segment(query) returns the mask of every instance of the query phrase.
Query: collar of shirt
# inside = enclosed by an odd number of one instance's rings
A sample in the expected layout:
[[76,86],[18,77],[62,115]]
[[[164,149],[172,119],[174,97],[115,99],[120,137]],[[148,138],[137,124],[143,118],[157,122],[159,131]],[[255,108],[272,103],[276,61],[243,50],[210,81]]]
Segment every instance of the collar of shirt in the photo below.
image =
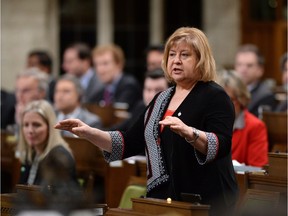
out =
[[109,92],[113,94],[114,93],[119,82],[123,74],[120,74],[119,76],[114,79],[112,83],[107,85],[106,88]]
[[258,85],[258,81],[252,83],[248,85],[247,84],[247,88],[249,92],[253,91],[257,86]]
[[90,69],[82,76],[81,76],[80,80],[81,86],[84,88],[82,89],[87,89],[88,87],[89,82],[93,75],[93,73],[95,73],[92,68],[88,68]]
[[77,118],[81,111],[79,107],[77,108],[72,112],[68,114],[65,115],[65,114],[61,112],[62,113],[59,113],[58,117],[58,121],[61,121],[66,119],[70,119]]
[[243,129],[245,126],[245,120],[244,111],[241,111],[237,117],[236,118],[234,122],[233,129],[233,131],[237,129]]

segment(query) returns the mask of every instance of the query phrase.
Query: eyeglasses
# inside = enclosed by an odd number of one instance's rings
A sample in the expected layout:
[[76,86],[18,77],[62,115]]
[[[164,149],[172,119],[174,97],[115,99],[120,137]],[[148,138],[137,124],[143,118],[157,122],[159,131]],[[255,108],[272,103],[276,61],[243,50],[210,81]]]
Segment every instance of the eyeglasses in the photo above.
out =
[[27,94],[28,93],[37,90],[34,88],[25,88],[23,89],[16,89],[16,94]]

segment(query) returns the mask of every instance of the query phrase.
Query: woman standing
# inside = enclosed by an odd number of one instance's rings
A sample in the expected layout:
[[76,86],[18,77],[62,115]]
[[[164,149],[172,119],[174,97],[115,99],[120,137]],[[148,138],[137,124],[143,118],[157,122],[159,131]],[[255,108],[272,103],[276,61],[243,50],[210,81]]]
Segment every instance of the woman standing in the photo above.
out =
[[127,132],[113,131],[103,131],[90,127],[77,119],[60,121],[55,128],[67,130],[87,139],[104,150],[107,161],[112,161],[126,158],[140,153],[145,149],[147,161],[147,197],[166,199],[169,197],[173,200],[182,200],[181,193],[189,193],[200,194],[202,198],[201,203],[211,205],[210,215],[231,215],[237,198],[237,186],[231,158],[231,144],[234,115],[233,106],[229,97],[219,85],[215,83],[216,76],[215,63],[206,36],[199,30],[195,28],[184,27],[176,30],[166,42],[162,67],[168,80],[174,83],[174,86],[156,95],[135,124]]

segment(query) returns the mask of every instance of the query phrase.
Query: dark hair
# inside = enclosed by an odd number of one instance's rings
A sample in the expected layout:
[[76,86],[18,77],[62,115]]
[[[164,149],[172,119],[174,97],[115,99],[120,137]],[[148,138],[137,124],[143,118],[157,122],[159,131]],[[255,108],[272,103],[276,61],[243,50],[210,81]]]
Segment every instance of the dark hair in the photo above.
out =
[[51,72],[52,68],[52,59],[50,55],[49,56],[48,52],[41,50],[31,50],[33,51],[29,52],[28,56],[29,58],[33,56],[36,56],[38,58],[39,62],[40,65],[45,67],[48,68],[49,72]]
[[283,73],[285,69],[285,65],[287,61],[287,52],[285,53],[281,56],[280,63],[280,68]]
[[91,63],[91,50],[89,46],[87,44],[83,43],[76,43],[72,44],[65,49],[75,49],[77,52],[78,58],[82,60],[89,60]]
[[163,53],[164,53],[164,45],[158,44],[160,45],[152,45],[148,46],[145,50],[145,54],[147,55],[150,51],[157,51]]
[[253,44],[245,44],[241,46],[238,49],[237,53],[250,52],[254,53],[257,57],[258,63],[260,65],[264,65],[265,61],[263,54],[262,54],[257,46]]
[[165,76],[164,71],[160,68],[156,68],[158,69],[155,69],[151,71],[147,71],[145,74],[145,78],[157,79],[160,78],[165,78]]
[[165,78],[169,88],[170,87],[173,85],[173,84],[167,80],[164,72],[162,68],[157,68],[155,69],[150,71],[146,71],[145,74],[145,79],[149,78],[154,80],[162,78]]
[[71,74],[65,74],[63,75],[59,78],[58,77],[57,83],[61,81],[68,81],[72,83],[73,83],[74,86],[78,95],[78,98],[80,102],[82,98],[84,93],[83,87],[82,87],[79,79],[73,75]]

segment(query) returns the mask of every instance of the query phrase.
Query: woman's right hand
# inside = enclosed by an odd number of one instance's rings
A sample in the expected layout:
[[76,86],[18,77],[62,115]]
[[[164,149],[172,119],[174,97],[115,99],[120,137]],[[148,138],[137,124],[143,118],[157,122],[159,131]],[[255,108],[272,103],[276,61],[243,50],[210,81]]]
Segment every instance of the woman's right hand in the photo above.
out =
[[111,153],[112,149],[111,137],[107,131],[103,131],[96,128],[93,128],[82,122],[81,120],[77,119],[67,119],[57,123],[54,127],[55,129],[59,129],[68,131],[78,136],[86,139],[100,148],[106,151]]
[[88,137],[90,131],[92,128],[78,119],[68,119],[61,121],[57,123],[54,127],[56,129],[65,130],[70,132],[80,137],[87,138],[87,135]]

